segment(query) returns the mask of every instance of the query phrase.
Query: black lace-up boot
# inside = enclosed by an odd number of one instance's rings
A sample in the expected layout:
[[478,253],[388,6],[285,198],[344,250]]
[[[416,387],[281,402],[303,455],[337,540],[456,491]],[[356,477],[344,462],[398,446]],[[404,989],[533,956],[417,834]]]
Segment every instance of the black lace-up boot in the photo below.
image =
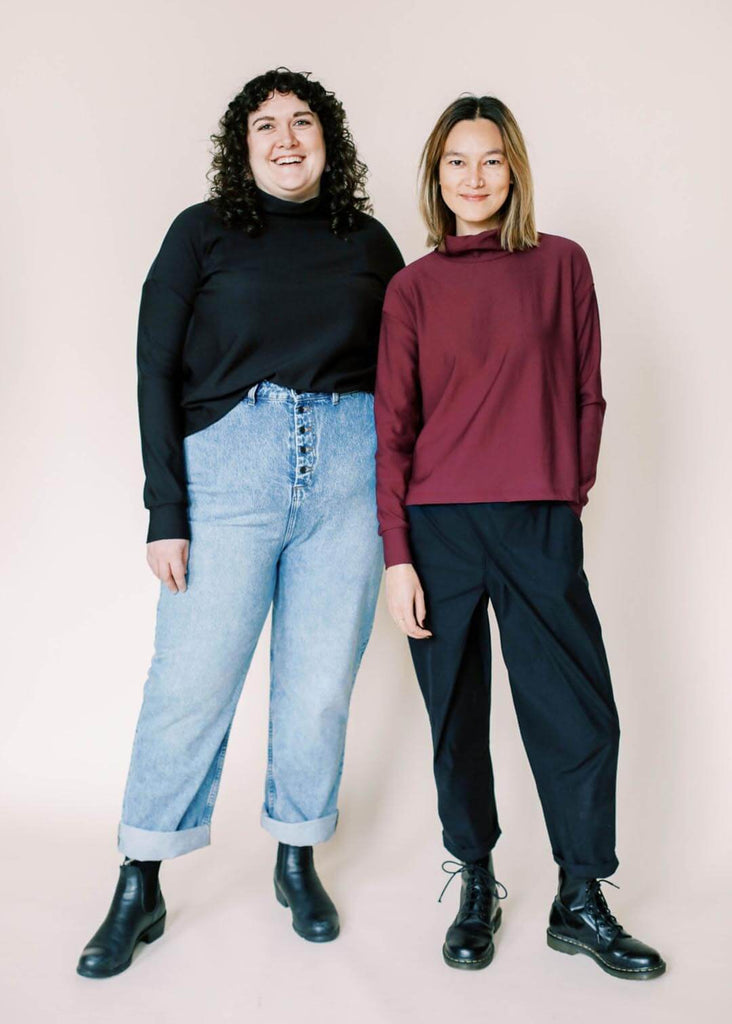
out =
[[336,908],[322,885],[314,867],[312,846],[297,847],[279,843],[274,879],[276,898],[280,904],[291,909],[294,930],[304,939],[314,942],[324,942],[334,940],[339,934],[339,920]]
[[159,862],[142,862],[127,860],[120,867],[119,879],[107,916],[82,953],[77,968],[77,973],[88,978],[106,978],[120,973],[130,966],[134,949],[139,942],[150,943],[163,935],[165,924],[166,908],[158,880]]
[[[440,901],[452,879],[458,874],[462,875],[460,906],[456,917],[447,932],[443,948],[443,959],[448,966],[468,970],[476,970],[488,966],[493,958],[494,950],[493,936],[500,925],[502,913],[498,901],[507,895],[505,888],[495,879],[491,855],[478,861],[461,864],[447,860],[442,868],[451,875],[440,897]],[[447,864],[458,864],[455,871],[448,870]]]
[[664,973],[666,964],[658,952],[627,933],[611,913],[600,887],[600,882],[612,883],[605,879],[583,879],[570,877],[560,867],[558,893],[552,905],[547,933],[547,942],[552,949],[569,954],[582,953],[592,957],[604,971],[616,977],[631,980],[641,980],[654,978]]

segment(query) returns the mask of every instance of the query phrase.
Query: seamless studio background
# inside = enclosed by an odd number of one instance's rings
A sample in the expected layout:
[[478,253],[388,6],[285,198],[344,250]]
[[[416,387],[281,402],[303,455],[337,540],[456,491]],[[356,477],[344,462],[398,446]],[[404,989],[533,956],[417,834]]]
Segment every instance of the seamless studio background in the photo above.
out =
[[[727,1020],[724,906],[729,900],[729,538],[730,468],[727,166],[729,6],[722,2],[539,2],[461,7],[428,0],[364,5],[130,0],[125,4],[31,2],[5,7],[0,55],[4,123],[2,288],[2,723],[2,997],[5,1021],[318,1021],[491,1020],[505,1022],[646,1020]],[[493,965],[470,976],[443,967],[439,947],[456,907],[458,883],[437,903],[444,877],[427,724],[406,646],[381,602],[354,696],[338,833],[318,854],[318,866],[342,913],[343,935],[329,947],[311,947],[296,936],[271,891],[274,843],[258,826],[266,752],[268,628],[261,640],[235,723],[209,848],[163,866],[163,885],[170,910],[167,934],[119,978],[91,983],[74,975],[77,956],[106,910],[117,873],[115,834],[133,732],[152,647],[157,584],[145,564],[145,529],[135,387],[134,342],[140,285],[173,216],[205,195],[210,135],[231,97],[252,76],[279,64],[310,72],[341,97],[369,177],[376,212],[411,261],[426,252],[414,196],[419,149],[442,108],[463,90],[499,96],[512,108],[525,134],[536,180],[539,229],[577,239],[590,256],[600,305],[607,409],[598,478],[583,518],[586,569],[603,627],[622,722],[615,912],[630,930],[661,948],[670,965],[666,977],[639,987],[607,977],[585,958],[560,957],[545,946],[544,930],[556,876],[531,775],[519,738],[495,629],[493,744],[503,835],[495,853],[496,873],[510,890]]]

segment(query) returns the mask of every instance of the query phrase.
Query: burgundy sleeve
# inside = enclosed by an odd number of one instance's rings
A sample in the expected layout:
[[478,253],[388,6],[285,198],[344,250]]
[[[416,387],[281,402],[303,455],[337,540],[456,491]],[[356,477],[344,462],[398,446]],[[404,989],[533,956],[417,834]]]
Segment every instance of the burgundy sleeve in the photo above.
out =
[[[376,488],[379,534],[383,539],[385,566],[412,562],[409,544],[409,525],[404,504],[411,472],[413,450],[421,423],[421,396],[419,384],[416,331],[407,323],[411,315],[396,298],[394,288],[387,291],[381,326],[378,354],[374,404],[377,439],[376,468]],[[398,308],[398,317],[386,307]]]
[[578,432],[579,484],[579,503],[573,506],[578,515],[588,500],[588,493],[595,481],[606,402],[602,394],[601,371],[601,342],[598,306],[593,282],[590,276],[589,287],[585,284],[575,301],[575,320],[577,332]]

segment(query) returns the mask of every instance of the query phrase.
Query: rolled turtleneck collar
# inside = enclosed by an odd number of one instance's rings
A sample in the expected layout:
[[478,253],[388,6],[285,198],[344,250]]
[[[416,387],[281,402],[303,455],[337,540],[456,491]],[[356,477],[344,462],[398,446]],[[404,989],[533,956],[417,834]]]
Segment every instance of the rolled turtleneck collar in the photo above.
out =
[[437,250],[440,254],[450,257],[456,257],[465,255],[493,257],[508,252],[501,247],[501,228],[497,227],[479,233],[460,235],[445,235],[442,243]]
[[325,194],[321,181],[321,188],[318,195],[304,201],[288,200],[280,198],[255,186],[256,191],[261,209],[268,215],[278,215],[296,217],[323,216],[327,208]]

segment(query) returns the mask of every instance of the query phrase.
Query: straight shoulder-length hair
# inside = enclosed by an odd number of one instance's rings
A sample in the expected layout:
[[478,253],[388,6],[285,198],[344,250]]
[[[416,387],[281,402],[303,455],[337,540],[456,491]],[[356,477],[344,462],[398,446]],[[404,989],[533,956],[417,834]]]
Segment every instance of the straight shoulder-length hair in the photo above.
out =
[[439,168],[447,137],[454,126],[460,121],[484,118],[494,122],[500,131],[512,181],[507,199],[499,212],[501,217],[501,246],[508,251],[523,250],[536,246],[539,242],[535,221],[533,183],[525,141],[517,122],[509,108],[496,97],[471,95],[460,97],[449,105],[439,117],[425,144],[420,158],[418,195],[420,213],[428,229],[427,245],[440,247],[446,234],[454,234],[456,230],[455,217],[442,198],[439,186]]

